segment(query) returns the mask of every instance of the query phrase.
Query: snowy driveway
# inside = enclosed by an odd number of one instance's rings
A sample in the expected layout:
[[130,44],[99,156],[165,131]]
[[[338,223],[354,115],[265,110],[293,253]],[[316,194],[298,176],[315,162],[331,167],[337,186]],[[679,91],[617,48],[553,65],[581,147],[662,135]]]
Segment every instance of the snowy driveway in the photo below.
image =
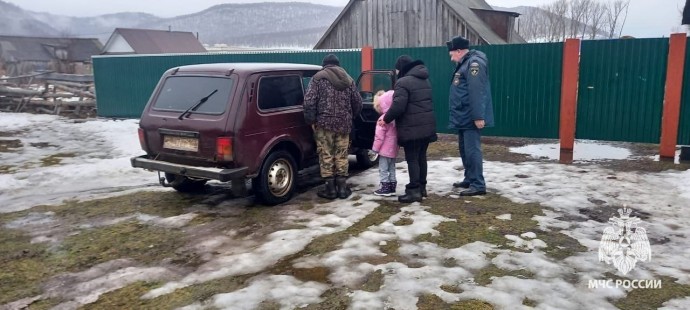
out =
[[[491,193],[485,197],[461,198],[448,186],[460,176],[461,162],[456,156],[429,162],[429,199],[403,207],[393,199],[382,200],[370,193],[378,184],[376,169],[367,170],[350,179],[356,187],[352,198],[330,202],[318,199],[313,188],[280,207],[266,208],[252,206],[242,199],[229,200],[220,192],[188,196],[157,188],[154,173],[129,168],[129,157],[140,154],[135,120],[75,122],[51,116],[0,113],[0,140],[6,141],[0,157],[0,224],[5,238],[0,238],[2,251],[0,303],[10,310],[31,304],[70,310],[85,305],[120,308],[327,309],[435,309],[453,306],[481,309],[607,309],[663,306],[669,309],[690,309],[690,227],[690,171],[639,172],[607,169],[598,164],[566,165],[541,161],[510,162],[486,161],[485,176]],[[651,261],[639,262],[625,277],[614,267],[598,260],[599,244],[608,219],[625,205],[641,218],[651,244]],[[590,280],[661,280],[661,288],[590,287]],[[398,171],[399,185],[407,182],[404,162]],[[44,271],[36,275],[25,266]]]

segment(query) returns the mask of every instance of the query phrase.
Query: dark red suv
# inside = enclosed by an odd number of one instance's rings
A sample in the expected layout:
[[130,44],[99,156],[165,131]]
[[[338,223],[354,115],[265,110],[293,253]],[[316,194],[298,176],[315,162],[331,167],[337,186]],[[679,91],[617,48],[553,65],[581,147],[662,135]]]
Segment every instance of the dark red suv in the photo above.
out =
[[[251,178],[256,198],[269,206],[290,200],[295,190],[297,171],[318,163],[312,129],[304,122],[303,109],[304,93],[312,76],[323,67],[313,65],[265,63],[219,63],[176,67],[164,73],[142,114],[139,131],[139,140],[146,155],[132,158],[132,166],[162,172],[165,177],[159,177],[162,186],[170,186],[179,191],[193,191],[202,189],[207,180],[233,181],[232,188],[237,194],[245,192],[245,179]],[[373,141],[375,122],[378,117],[371,104],[365,100],[363,111],[355,120],[351,151],[362,165],[371,166],[377,161],[377,155],[369,150]],[[392,81],[386,88],[392,87]]]

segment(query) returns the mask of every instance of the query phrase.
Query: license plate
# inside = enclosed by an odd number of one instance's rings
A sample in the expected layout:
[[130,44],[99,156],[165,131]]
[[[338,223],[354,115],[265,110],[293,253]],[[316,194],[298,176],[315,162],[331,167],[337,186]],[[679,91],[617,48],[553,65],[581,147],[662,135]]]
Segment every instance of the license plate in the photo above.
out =
[[167,149],[171,149],[196,152],[198,150],[198,140],[194,138],[179,137],[173,136],[169,136],[165,135],[164,138],[163,147]]

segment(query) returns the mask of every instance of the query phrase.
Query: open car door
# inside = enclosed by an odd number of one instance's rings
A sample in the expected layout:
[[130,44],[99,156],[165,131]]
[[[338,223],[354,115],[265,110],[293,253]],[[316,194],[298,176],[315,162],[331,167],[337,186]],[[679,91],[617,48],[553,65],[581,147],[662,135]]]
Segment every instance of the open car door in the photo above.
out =
[[357,156],[357,160],[360,165],[366,167],[370,167],[376,164],[378,160],[378,154],[372,152],[371,148],[373,144],[375,131],[376,123],[380,115],[375,110],[373,106],[373,101],[375,94],[379,91],[393,90],[396,79],[395,70],[373,70],[362,72],[357,79],[357,86],[363,102],[363,107],[359,116],[354,119],[354,129],[352,132],[352,148],[351,152]]

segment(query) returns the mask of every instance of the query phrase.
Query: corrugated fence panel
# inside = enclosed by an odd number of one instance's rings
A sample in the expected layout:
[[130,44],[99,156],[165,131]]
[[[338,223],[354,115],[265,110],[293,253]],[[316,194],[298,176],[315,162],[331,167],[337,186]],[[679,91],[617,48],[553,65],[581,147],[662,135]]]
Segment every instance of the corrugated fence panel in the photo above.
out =
[[681,104],[680,120],[678,131],[678,145],[690,145],[690,40],[688,40],[686,47],[686,54],[684,67],[684,71],[682,91]]
[[209,63],[238,62],[260,62],[320,64],[324,56],[330,53],[334,53],[339,57],[341,64],[353,78],[357,77],[361,70],[361,52],[357,50],[320,50],[318,51],[306,51],[216,54],[187,54],[153,55],[103,56],[94,57],[94,76],[97,95],[98,115],[102,117],[133,118],[139,118],[143,110],[161,76],[167,69],[183,65]]
[[580,72],[579,81],[576,137],[582,139],[655,143],[659,143],[669,39],[659,38],[657,39],[635,39],[582,41],[581,46]]
[[[541,138],[558,138],[563,43],[546,43],[544,44],[525,44],[482,46],[473,47],[486,53],[488,57],[496,126],[485,130],[485,135],[530,137]],[[423,60],[429,68],[433,90],[434,105],[437,121],[437,128],[439,132],[451,133],[448,129],[449,107],[448,98],[451,79],[455,66],[450,60],[446,47],[429,47],[425,48],[396,48],[375,50],[374,61],[376,69],[392,69],[398,56],[406,54],[414,58]]]

